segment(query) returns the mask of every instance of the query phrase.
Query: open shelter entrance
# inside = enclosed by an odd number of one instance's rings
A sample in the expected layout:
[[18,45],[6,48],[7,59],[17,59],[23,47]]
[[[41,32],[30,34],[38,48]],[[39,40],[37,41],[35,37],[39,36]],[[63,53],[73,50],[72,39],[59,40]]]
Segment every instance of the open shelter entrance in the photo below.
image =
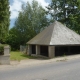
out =
[[80,54],[80,46],[55,46],[55,56],[60,56],[71,55],[76,54]]
[[40,55],[42,55],[48,57],[48,46],[40,46]]
[[32,45],[32,54],[36,54],[36,45]]

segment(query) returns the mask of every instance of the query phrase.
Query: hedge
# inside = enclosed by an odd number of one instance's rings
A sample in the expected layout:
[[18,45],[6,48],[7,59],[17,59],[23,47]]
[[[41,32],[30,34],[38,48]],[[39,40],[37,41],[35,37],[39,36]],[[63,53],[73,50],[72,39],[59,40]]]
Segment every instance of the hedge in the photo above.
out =
[[0,55],[4,55],[4,45],[0,44]]

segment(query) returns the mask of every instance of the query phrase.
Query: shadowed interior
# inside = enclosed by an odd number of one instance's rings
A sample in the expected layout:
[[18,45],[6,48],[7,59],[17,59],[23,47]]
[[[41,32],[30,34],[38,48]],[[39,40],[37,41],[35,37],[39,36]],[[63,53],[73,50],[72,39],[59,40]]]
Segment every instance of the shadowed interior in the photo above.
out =
[[55,56],[59,56],[70,55],[76,54],[80,54],[80,46],[56,46],[55,49]]
[[32,54],[36,54],[36,46],[34,45],[32,45]]
[[48,46],[40,46],[40,54],[44,56],[48,57]]

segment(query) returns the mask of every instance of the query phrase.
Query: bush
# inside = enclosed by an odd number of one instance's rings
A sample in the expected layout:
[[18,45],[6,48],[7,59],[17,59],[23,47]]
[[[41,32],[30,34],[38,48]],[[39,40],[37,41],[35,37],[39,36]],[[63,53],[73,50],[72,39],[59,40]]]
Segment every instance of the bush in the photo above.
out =
[[4,55],[4,45],[0,44],[0,55]]

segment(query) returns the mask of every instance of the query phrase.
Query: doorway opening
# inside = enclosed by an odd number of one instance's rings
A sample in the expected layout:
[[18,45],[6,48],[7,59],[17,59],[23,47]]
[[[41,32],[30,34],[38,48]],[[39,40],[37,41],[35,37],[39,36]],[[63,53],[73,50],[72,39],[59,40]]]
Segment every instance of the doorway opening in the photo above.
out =
[[48,46],[40,46],[40,54],[44,56],[48,57]]
[[34,45],[32,45],[32,54],[36,54],[36,46]]

